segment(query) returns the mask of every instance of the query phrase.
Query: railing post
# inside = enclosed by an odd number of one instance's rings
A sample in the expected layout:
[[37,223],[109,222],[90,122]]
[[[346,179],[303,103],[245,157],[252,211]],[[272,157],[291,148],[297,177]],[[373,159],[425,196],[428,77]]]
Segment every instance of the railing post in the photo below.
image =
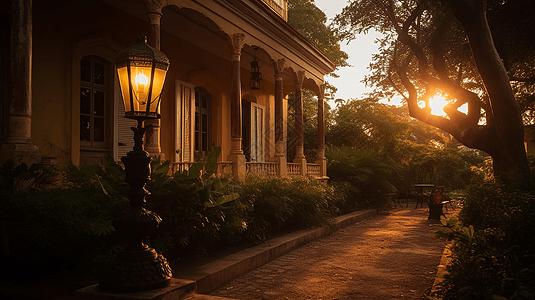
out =
[[277,175],[280,177],[286,176],[288,172],[287,171],[287,164],[286,157],[284,156],[280,157],[275,157],[276,161],[277,159],[278,166],[277,171]]
[[306,159],[302,159],[300,162],[301,166],[300,164],[300,175],[305,176],[308,174],[308,168]]

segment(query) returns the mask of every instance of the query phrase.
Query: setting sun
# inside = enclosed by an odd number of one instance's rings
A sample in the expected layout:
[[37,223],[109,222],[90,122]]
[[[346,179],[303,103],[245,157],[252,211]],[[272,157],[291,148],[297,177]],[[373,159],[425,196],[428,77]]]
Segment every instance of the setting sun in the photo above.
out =
[[[431,114],[433,115],[446,117],[447,115],[443,110],[445,106],[449,103],[443,96],[439,95],[435,95],[434,97],[429,99],[429,105],[431,109]],[[458,108],[458,112],[459,111],[466,114],[467,112],[467,104],[465,103]],[[422,100],[421,102],[420,100],[419,105],[422,109],[425,105],[425,104]]]
[[443,109],[448,103],[448,101],[443,98],[443,97],[439,95],[436,95],[428,101],[431,109],[431,114],[439,116],[446,116],[446,114]]

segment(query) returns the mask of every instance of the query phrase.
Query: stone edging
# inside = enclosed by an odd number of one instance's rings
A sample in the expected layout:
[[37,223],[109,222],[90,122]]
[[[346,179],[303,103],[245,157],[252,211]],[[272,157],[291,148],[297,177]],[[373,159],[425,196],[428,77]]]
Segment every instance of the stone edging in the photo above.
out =
[[197,293],[202,294],[207,294],[223,286],[234,279],[308,243],[330,234],[340,229],[361,221],[377,214],[377,210],[366,210],[352,213],[335,218],[334,222],[329,225],[323,227],[303,230],[269,240],[264,243],[228,256],[218,260],[199,267],[187,273],[177,274],[178,278],[195,281],[197,285]]
[[431,291],[431,297],[436,300],[440,300],[442,298],[437,296],[438,289],[438,285],[443,281],[443,276],[448,273],[447,272],[447,267],[451,261],[451,250],[450,250],[453,245],[453,241],[448,241],[446,244],[437,272]]

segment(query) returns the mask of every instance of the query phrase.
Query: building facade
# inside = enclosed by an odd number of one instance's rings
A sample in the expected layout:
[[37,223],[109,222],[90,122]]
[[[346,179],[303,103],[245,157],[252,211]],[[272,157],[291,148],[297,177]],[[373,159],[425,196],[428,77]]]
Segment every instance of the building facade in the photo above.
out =
[[[161,120],[146,121],[145,149],[152,155],[171,160],[175,169],[184,169],[203,156],[213,145],[221,147],[220,164],[239,176],[251,173],[278,175],[312,175],[320,178],[325,177],[323,106],[323,77],[335,69],[334,64],[287,24],[287,0],[113,0],[71,1],[67,0],[45,1],[11,0],[0,3],[0,47],[1,145],[0,156],[3,162],[9,158],[21,158],[26,162],[39,161],[42,156],[59,156],[53,148],[62,149],[74,164],[97,164],[108,154],[118,161],[133,147],[132,120],[124,118],[124,109],[114,63],[117,54],[134,43],[141,33],[147,34],[149,44],[165,53],[171,62],[162,94]],[[301,92],[303,88],[314,91],[318,97],[318,158],[312,162],[307,162],[304,155]],[[291,162],[287,162],[287,95],[296,93],[296,159]],[[262,79],[258,89],[251,87],[251,62],[258,64]]]

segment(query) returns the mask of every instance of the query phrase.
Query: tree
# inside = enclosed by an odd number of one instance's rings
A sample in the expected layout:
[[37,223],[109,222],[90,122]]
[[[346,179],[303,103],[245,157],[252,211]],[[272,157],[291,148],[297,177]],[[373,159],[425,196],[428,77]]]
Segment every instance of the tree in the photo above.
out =
[[[350,65],[347,62],[348,54],[340,49],[340,45],[341,41],[341,37],[337,35],[335,31],[332,27],[327,25],[327,17],[315,4],[314,0],[288,0],[288,23],[310,42],[328,58],[335,63],[337,68]],[[327,82],[325,84],[325,100],[334,100],[334,96],[337,90],[337,88]],[[329,74],[334,77],[337,77],[336,72]]]
[[[401,1],[387,0],[357,0],[350,3],[334,20],[341,37],[348,39],[354,38],[356,33],[366,32],[373,28],[385,36],[380,42],[381,52],[375,56],[371,66],[373,73],[367,78],[368,82],[374,84],[384,97],[396,92],[405,98],[411,116],[428,124],[444,130],[468,147],[482,150],[493,157],[495,177],[502,181],[519,181],[531,178],[523,142],[523,126],[520,107],[515,98],[508,73],[496,48],[487,18],[487,8],[492,7],[497,8],[500,2],[480,0],[444,0],[438,1],[416,0]],[[432,115],[428,100],[437,93],[445,95],[450,102],[444,109],[446,117]],[[457,109],[465,104],[469,107],[466,115]],[[512,2],[505,0],[500,3]]]
[[327,26],[327,17],[315,4],[314,0],[288,0],[288,23],[309,41],[339,67],[344,66],[348,66],[347,60],[348,58],[348,54],[341,50],[340,45],[341,39],[330,26]]
[[368,153],[376,160],[381,162],[394,172],[387,172],[386,180],[392,184],[400,191],[408,191],[416,183],[433,183],[437,185],[444,185],[451,189],[457,189],[462,188],[480,178],[479,173],[472,171],[483,165],[484,158],[475,150],[462,146],[448,134],[436,128],[409,117],[406,105],[399,108],[380,103],[374,98],[348,100],[334,109],[332,123],[326,135],[328,145],[326,153],[328,160],[328,168],[336,166],[338,177],[343,177],[341,170],[353,170],[353,158],[369,162]]

